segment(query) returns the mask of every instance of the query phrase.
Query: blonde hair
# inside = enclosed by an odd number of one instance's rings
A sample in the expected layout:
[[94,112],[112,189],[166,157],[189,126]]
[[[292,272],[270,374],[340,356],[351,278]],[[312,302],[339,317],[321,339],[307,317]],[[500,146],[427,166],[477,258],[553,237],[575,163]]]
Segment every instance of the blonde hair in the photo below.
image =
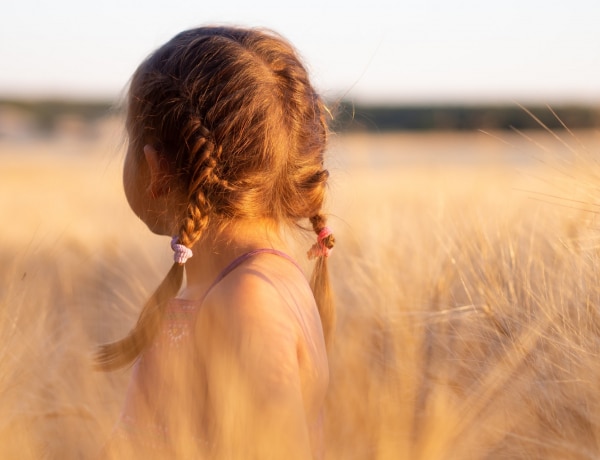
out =
[[[129,92],[127,112],[130,151],[141,153],[145,144],[152,142],[168,162],[186,201],[177,236],[181,244],[192,247],[211,223],[233,222],[237,219],[266,219],[300,226],[302,219],[309,219],[316,234],[327,224],[322,209],[329,172],[324,167],[324,153],[327,141],[326,106],[311,85],[307,72],[291,45],[274,33],[260,30],[225,27],[203,27],[180,33],[148,57],[134,73]],[[100,347],[96,360],[101,369],[111,370],[131,364],[150,343],[158,331],[166,304],[181,289],[183,266],[175,262],[164,280],[143,307],[136,325],[124,339]],[[335,314],[330,290],[326,257],[318,257],[311,280],[311,284],[321,318],[325,338],[329,342],[334,325]],[[333,247],[335,238],[331,234],[322,242],[329,248]]]

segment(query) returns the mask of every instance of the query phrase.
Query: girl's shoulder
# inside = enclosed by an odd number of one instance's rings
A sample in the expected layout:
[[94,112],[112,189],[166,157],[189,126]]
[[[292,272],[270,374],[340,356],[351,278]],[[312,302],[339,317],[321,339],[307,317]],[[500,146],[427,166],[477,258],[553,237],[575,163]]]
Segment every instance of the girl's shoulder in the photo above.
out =
[[199,337],[203,340],[207,338],[216,342],[225,341],[221,346],[241,347],[245,340],[261,341],[263,347],[274,346],[295,348],[299,343],[321,332],[321,326],[314,298],[306,277],[297,265],[289,260],[269,254],[259,254],[247,260],[230,273],[211,289],[204,301],[198,316]]
[[[309,311],[315,307],[313,295],[305,275],[297,265],[286,258],[274,256],[270,254],[258,254],[249,259],[232,271],[211,289],[204,300],[203,308],[209,316],[234,322],[229,325],[243,328],[250,326],[255,321],[270,321],[281,317],[291,319],[296,316],[290,308],[292,306],[301,311]],[[240,320],[240,324],[235,323]]]
[[[226,372],[244,368],[248,379],[268,384],[263,388],[272,388],[265,380],[272,379],[275,386],[297,381],[299,377],[297,354],[299,348],[304,348],[308,337],[320,331],[303,330],[303,326],[309,323],[304,317],[313,316],[311,310],[318,316],[310,288],[302,272],[290,262],[280,258],[261,255],[247,261],[232,272],[213,288],[207,296],[198,314],[196,335],[201,342],[197,345],[207,366],[212,369],[219,368],[222,364],[229,363]],[[241,367],[230,365],[236,361]]]

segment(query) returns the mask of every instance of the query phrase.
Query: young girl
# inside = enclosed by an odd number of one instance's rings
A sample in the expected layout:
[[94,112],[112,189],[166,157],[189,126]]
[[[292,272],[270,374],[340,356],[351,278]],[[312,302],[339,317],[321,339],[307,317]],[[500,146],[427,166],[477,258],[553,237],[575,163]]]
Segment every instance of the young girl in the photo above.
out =
[[[100,347],[96,363],[106,371],[134,365],[121,419],[104,452],[108,458],[185,458],[304,459],[321,457],[323,403],[328,384],[328,365],[325,345],[332,335],[334,315],[328,287],[327,260],[335,241],[321,211],[329,172],[322,165],[327,136],[324,104],[311,86],[306,71],[291,45],[271,32],[224,27],[204,27],[180,33],[145,60],[135,72],[130,87],[127,110],[128,149],[124,167],[124,186],[130,207],[152,232],[172,237],[175,264],[143,308],[134,329],[123,339]],[[310,284],[290,253],[282,235],[284,230],[305,228],[309,221],[318,239],[307,255],[317,261]],[[185,271],[186,285],[181,288]]]

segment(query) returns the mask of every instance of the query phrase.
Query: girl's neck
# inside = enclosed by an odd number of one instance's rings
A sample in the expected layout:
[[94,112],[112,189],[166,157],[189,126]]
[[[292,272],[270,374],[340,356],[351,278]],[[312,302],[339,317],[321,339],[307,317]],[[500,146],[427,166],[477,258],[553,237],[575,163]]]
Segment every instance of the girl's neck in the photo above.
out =
[[187,284],[178,297],[193,300],[201,298],[206,290],[222,270],[236,258],[250,251],[261,248],[270,248],[282,250],[287,253],[287,246],[276,227],[268,222],[236,222],[235,224],[231,224],[220,230],[208,229],[198,243],[192,248],[194,256],[187,261],[185,267]]

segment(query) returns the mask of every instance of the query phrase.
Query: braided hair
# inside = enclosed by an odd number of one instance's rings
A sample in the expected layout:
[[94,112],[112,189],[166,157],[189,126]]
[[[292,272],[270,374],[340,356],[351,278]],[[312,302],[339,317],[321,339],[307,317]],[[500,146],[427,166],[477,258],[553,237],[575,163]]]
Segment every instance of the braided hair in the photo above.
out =
[[[186,201],[176,236],[180,244],[190,248],[200,240],[209,226],[227,224],[239,219],[267,219],[280,223],[299,225],[302,219],[309,219],[317,235],[327,223],[322,209],[329,172],[324,168],[324,154],[328,134],[325,105],[310,83],[307,72],[292,46],[281,37],[269,31],[228,27],[202,27],[180,33],[148,57],[134,73],[128,95],[127,120],[130,152],[142,152],[144,144],[154,141],[161,156],[168,160],[173,181]],[[183,265],[175,263],[163,281],[144,306],[135,326],[127,336],[119,341],[101,346],[97,358],[98,367],[108,370],[129,365],[148,346],[157,333],[168,301],[177,294],[183,280]],[[330,293],[326,257],[318,257],[311,280],[326,339],[330,337],[334,322],[334,311]],[[331,234],[323,242],[329,248],[333,247],[335,240]]]

